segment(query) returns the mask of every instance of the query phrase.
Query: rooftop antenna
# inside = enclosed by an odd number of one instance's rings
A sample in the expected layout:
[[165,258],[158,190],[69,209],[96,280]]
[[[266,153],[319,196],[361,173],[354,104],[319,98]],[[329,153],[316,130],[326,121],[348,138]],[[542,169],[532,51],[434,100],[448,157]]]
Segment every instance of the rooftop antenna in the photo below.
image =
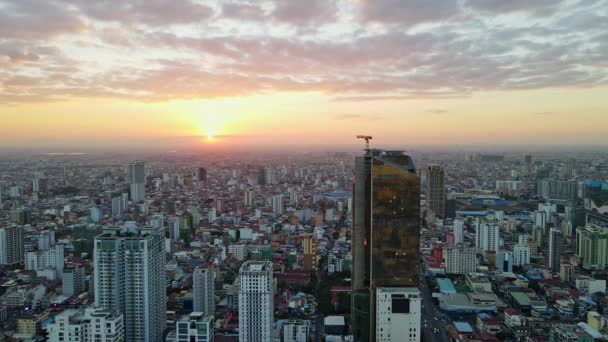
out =
[[366,146],[365,151],[369,152],[370,150],[369,141],[373,139],[372,136],[361,135],[357,135],[356,138],[359,139],[364,139],[366,142]]

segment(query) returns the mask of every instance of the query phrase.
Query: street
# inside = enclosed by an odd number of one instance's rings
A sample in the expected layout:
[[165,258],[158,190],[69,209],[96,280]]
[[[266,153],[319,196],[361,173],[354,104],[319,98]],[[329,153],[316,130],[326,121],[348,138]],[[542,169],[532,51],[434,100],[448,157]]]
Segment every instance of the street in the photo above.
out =
[[446,316],[436,309],[433,303],[431,290],[429,289],[425,279],[421,277],[420,289],[422,296],[422,335],[423,333],[422,340],[428,342],[440,341],[441,342],[449,342],[449,339],[444,329],[448,322],[446,320]]

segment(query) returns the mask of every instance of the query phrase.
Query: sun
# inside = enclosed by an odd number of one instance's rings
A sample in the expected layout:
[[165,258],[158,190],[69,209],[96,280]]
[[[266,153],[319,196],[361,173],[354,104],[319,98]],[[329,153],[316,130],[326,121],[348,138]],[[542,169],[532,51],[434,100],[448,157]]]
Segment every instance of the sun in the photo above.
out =
[[208,131],[209,132],[206,132],[207,141],[208,140],[210,141],[214,139],[215,135],[213,132]]

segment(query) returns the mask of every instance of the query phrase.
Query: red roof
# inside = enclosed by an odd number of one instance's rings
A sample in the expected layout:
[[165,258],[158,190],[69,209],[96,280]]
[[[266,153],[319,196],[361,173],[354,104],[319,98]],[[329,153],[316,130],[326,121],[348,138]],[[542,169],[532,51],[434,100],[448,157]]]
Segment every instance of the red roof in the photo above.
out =
[[575,289],[571,289],[570,288],[569,293],[578,299],[578,298],[583,295],[577,290]]
[[514,315],[518,315],[519,313],[516,309],[509,307],[504,310],[506,314],[513,316]]

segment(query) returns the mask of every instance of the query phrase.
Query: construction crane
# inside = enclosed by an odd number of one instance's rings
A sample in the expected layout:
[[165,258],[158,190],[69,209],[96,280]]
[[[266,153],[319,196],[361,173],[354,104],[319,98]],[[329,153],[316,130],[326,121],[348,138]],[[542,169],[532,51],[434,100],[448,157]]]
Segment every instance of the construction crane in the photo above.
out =
[[357,135],[356,138],[359,139],[364,139],[366,142],[366,146],[365,150],[368,151],[370,150],[369,141],[373,139],[372,136],[361,135]]

